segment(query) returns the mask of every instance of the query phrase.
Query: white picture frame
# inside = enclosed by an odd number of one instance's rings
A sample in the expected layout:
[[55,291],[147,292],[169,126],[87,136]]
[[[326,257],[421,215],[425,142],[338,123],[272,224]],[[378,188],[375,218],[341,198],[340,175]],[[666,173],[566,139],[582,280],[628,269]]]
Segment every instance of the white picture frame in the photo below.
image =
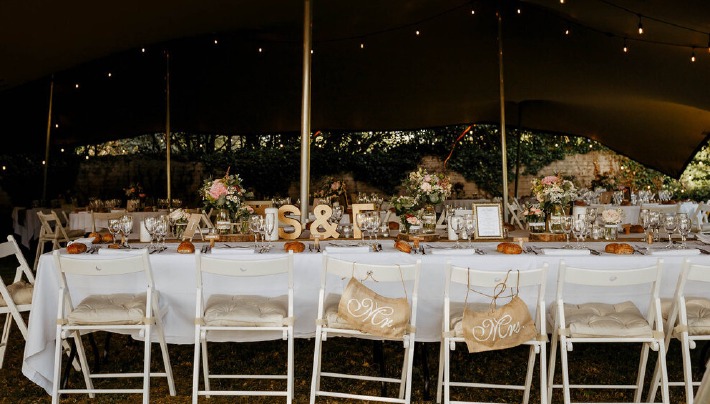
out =
[[473,213],[476,224],[474,234],[474,239],[478,240],[489,239],[502,239],[504,236],[503,229],[502,208],[500,203],[473,203]]

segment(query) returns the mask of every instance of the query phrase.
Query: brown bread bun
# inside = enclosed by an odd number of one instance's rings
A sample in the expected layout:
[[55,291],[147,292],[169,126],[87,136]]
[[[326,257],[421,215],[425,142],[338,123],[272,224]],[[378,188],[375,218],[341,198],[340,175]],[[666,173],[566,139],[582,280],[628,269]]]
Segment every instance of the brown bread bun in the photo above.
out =
[[286,242],[284,245],[284,250],[287,251],[292,251],[295,253],[300,253],[304,251],[305,249],[305,244],[301,242],[295,241],[289,241],[291,242]]
[[395,248],[400,251],[403,252],[407,253],[411,253],[411,247],[408,242],[401,240],[399,240],[395,242]]
[[109,248],[114,249],[120,249],[121,247],[121,245],[119,244],[117,244],[113,243],[115,244],[111,244],[107,247]]
[[91,232],[88,236],[88,238],[91,238],[93,244],[100,244],[102,240],[102,235],[96,232]]
[[87,251],[87,247],[85,243],[75,242],[67,246],[67,253],[72,254],[78,254],[83,253]]
[[107,233],[103,233],[101,236],[101,241],[105,243],[109,243],[113,241],[113,238],[111,234]]
[[605,252],[609,253],[618,254],[633,254],[634,250],[633,247],[626,243],[608,243],[605,248]]
[[185,241],[181,242],[177,248],[177,252],[179,253],[186,254],[193,254],[195,251],[195,247],[193,243],[189,241]]
[[497,246],[497,251],[506,254],[521,254],[522,252],[522,247],[516,243],[504,242],[503,243],[499,243]]

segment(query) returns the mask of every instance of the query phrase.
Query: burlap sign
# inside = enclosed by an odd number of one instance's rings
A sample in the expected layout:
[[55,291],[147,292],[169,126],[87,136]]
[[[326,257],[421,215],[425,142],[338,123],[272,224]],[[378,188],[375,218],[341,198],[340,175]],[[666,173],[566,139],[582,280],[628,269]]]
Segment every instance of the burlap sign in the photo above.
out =
[[494,295],[491,309],[483,312],[468,310],[467,305],[468,293],[467,294],[462,323],[464,338],[470,353],[489,351],[514,347],[532,339],[538,334],[535,324],[530,315],[527,304],[519,297],[516,291],[509,303],[496,308],[496,300],[506,287],[507,275],[505,280],[496,289],[500,290],[499,294]]
[[398,298],[391,298],[379,295],[356,279],[352,277],[347,285],[339,302],[338,315],[349,323],[353,329],[377,336],[392,338],[400,338],[406,333],[410,317],[410,306],[406,297]]

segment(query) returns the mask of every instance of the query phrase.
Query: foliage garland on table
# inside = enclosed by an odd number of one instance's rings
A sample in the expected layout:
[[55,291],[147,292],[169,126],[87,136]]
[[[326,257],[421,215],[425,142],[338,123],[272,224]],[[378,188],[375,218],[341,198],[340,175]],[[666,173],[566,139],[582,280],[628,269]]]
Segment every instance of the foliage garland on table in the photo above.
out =
[[204,208],[207,210],[210,208],[221,209],[226,209],[235,214],[240,207],[244,192],[242,185],[242,181],[238,174],[229,174],[229,167],[224,177],[216,179],[209,179],[205,180],[200,190],[200,194],[202,198]]

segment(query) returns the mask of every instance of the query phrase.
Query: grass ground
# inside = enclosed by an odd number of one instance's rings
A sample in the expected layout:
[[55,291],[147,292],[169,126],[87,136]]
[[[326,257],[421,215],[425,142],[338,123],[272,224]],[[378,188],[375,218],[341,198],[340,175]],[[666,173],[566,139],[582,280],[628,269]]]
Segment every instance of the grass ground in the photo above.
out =
[[[630,384],[634,382],[640,349],[622,344],[585,344],[576,346],[570,354],[570,373],[574,383],[590,383],[598,381],[602,383]],[[451,374],[462,379],[496,382],[504,380],[519,383],[523,380],[528,350],[522,347],[504,351],[469,354],[461,344],[452,354]],[[216,371],[262,371],[273,374],[284,370],[285,345],[281,340],[256,343],[216,343],[211,345],[210,358],[211,368]],[[45,391],[22,375],[21,368],[24,345],[18,330],[14,327],[0,376],[0,403],[47,403],[51,401]],[[361,367],[375,375],[380,371],[380,362],[373,356],[373,342],[349,339],[331,338],[324,345],[323,370],[340,371]],[[169,396],[166,381],[157,379],[152,382],[151,403],[189,403],[191,398],[193,345],[168,345],[177,388],[177,397]],[[439,343],[419,343],[413,373],[412,403],[435,403]],[[101,366],[107,370],[126,369],[139,370],[142,362],[142,345],[125,336],[117,335],[111,339],[107,361]],[[314,340],[297,338],[295,346],[295,403],[305,403],[309,400]],[[493,390],[465,391],[452,389],[452,398],[493,402],[520,402],[522,395],[518,392],[505,392]],[[631,392],[612,390],[583,390],[573,392],[573,399],[591,402],[613,402],[633,399]],[[323,382],[324,387],[368,394],[379,394],[381,386],[372,383],[338,380]],[[62,400],[68,403],[104,403],[137,402],[141,399],[135,395],[102,395],[93,400],[84,395],[75,395]],[[385,371],[390,375],[395,375],[401,365],[401,346],[391,343],[384,343]],[[670,379],[680,380],[682,375],[679,344],[674,340],[667,355]],[[214,403],[268,403],[285,401],[272,398],[249,397],[241,399],[213,397],[200,401]],[[703,370],[698,364],[705,362],[701,357],[702,344],[692,352],[696,376],[701,379]],[[12,263],[6,260],[0,260],[0,275],[7,280],[13,270]],[[681,388],[671,388],[671,404],[683,404],[685,400]],[[539,402],[538,372],[534,375],[531,403]],[[83,384],[80,374],[72,372],[68,383],[77,387]],[[159,351],[154,343],[153,356],[154,369],[160,369]],[[319,399],[318,403],[347,403],[347,400]],[[651,351],[649,376],[656,358],[655,353]],[[561,403],[561,395],[555,391],[552,402]],[[260,388],[281,387],[275,383],[260,386]],[[105,340],[100,333],[96,338],[101,345]],[[387,394],[396,395],[395,389],[390,387]],[[428,397],[425,390],[427,383],[430,389]],[[430,374],[425,374],[425,360]],[[213,388],[218,388],[219,384],[213,383]]]

